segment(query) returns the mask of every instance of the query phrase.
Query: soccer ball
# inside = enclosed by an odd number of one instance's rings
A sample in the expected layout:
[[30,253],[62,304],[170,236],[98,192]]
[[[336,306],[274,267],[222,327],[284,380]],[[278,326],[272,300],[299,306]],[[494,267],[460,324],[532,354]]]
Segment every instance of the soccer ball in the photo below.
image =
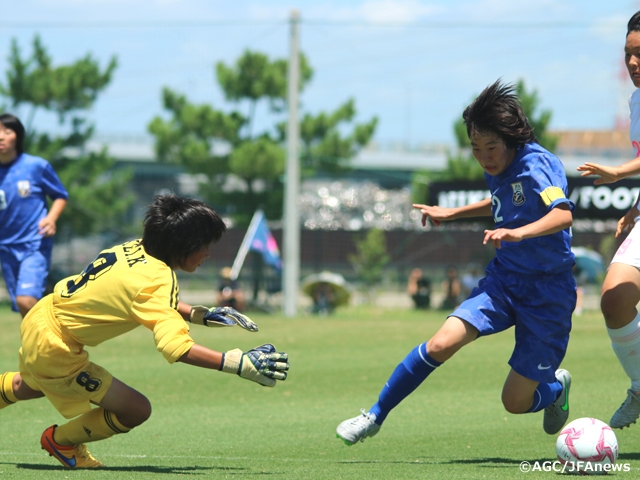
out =
[[615,434],[607,424],[595,418],[580,418],[571,422],[564,427],[557,438],[556,451],[558,459],[564,466],[567,473],[579,473],[585,475],[602,475],[610,472],[618,457],[618,443]]

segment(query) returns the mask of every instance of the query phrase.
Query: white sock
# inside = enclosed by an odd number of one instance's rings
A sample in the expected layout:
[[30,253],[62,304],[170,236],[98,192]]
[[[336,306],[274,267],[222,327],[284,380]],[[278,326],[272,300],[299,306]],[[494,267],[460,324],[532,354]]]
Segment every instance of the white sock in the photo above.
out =
[[631,380],[631,387],[633,391],[640,392],[640,313],[629,324],[621,328],[615,329],[611,329],[607,327],[607,332],[611,340],[613,350],[625,372]]

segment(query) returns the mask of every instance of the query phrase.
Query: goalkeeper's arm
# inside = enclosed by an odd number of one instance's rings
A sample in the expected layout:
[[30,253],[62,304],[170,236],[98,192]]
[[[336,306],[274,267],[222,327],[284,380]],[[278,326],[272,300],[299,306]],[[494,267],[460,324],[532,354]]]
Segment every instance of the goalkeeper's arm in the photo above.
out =
[[191,323],[211,327],[226,327],[239,325],[242,328],[251,332],[258,332],[258,325],[247,316],[230,307],[215,307],[209,308],[200,305],[192,306],[179,301],[178,311],[185,320]]
[[221,370],[223,359],[223,353],[208,348],[198,344],[194,344],[188,352],[178,359],[179,362],[204,368],[216,370]]
[[239,375],[240,377],[271,387],[275,386],[277,380],[285,380],[289,369],[288,354],[281,352],[276,352],[274,345],[268,344],[257,347],[246,352],[236,349],[223,353],[212,350],[198,344],[194,344],[189,351],[182,356],[178,361],[188,364]]

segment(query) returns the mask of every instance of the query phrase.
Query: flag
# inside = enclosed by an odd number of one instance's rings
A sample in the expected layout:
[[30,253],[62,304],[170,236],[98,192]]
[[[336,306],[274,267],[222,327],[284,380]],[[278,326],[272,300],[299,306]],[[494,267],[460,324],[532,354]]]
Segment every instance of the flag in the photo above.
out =
[[276,242],[272,234],[269,229],[266,219],[262,211],[258,211],[259,217],[255,231],[253,234],[249,249],[261,253],[263,258],[264,262],[279,270],[282,268],[282,263],[280,253]]
[[264,262],[272,266],[278,270],[282,270],[282,262],[280,253],[275,239],[269,229],[266,218],[261,210],[257,210],[254,215],[240,247],[232,268],[231,279],[237,279],[247,254],[249,250],[258,252],[262,255]]

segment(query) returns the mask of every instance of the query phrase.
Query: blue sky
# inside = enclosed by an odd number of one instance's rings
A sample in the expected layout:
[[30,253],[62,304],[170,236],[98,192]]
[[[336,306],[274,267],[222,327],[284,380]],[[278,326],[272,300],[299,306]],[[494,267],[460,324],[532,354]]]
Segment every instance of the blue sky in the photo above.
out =
[[[453,143],[452,124],[475,95],[499,77],[510,82],[523,78],[528,88],[538,90],[542,108],[553,110],[552,129],[610,129],[618,116],[627,116],[626,100],[634,86],[621,72],[626,21],[640,6],[640,0],[438,0],[288,1],[282,0],[234,2],[211,0],[22,0],[4,8],[0,24],[0,78],[3,83],[11,40],[16,37],[24,53],[30,52],[34,35],[39,33],[55,64],[69,63],[89,53],[104,67],[114,54],[119,64],[112,82],[88,115],[100,134],[144,135],[153,116],[163,115],[160,94],[164,86],[185,94],[190,101],[230,109],[214,80],[214,64],[220,60],[230,65],[247,49],[264,52],[274,59],[288,56],[289,17],[293,8],[301,12],[301,45],[316,73],[301,98],[304,110],[314,113],[335,108],[350,97],[355,99],[360,121],[378,115],[380,122],[374,139],[380,143],[405,142],[414,145],[425,143]],[[34,125],[40,129],[58,129],[52,116],[38,113]],[[258,111],[258,125],[269,125],[266,109]]]

